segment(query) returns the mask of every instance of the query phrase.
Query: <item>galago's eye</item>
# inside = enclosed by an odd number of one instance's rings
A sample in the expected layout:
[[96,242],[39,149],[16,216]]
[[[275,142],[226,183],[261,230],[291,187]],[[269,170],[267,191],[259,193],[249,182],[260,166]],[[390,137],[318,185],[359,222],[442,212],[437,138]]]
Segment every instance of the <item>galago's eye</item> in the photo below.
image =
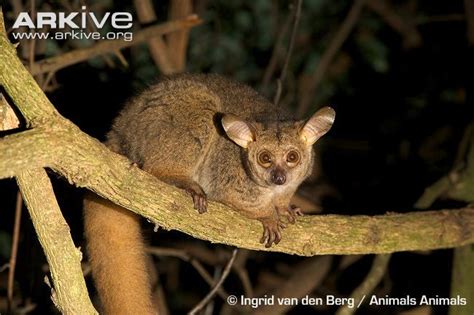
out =
[[265,150],[258,154],[258,161],[260,165],[267,168],[271,166],[272,162],[272,158],[271,153]]
[[294,150],[292,150],[288,152],[286,158],[287,163],[291,165],[294,165],[298,163],[300,159],[300,156],[298,152]]

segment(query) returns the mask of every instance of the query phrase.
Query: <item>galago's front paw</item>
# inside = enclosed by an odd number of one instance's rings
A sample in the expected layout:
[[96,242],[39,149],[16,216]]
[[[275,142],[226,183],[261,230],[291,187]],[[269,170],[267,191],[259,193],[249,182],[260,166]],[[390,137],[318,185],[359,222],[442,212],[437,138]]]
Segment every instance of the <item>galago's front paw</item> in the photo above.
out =
[[201,214],[207,211],[207,198],[204,192],[203,191],[199,191],[199,192],[193,189],[186,189],[191,195],[193,200],[194,208],[197,209],[200,214]]
[[265,219],[261,219],[262,224],[264,229],[262,237],[260,241],[260,243],[264,244],[267,248],[271,247],[273,243],[277,245],[280,241],[282,237],[281,232],[286,226],[282,221],[276,218],[267,218]]
[[293,205],[289,205],[288,207],[283,208],[277,207],[277,211],[280,217],[281,216],[287,217],[289,223],[293,224],[296,222],[296,218],[304,215],[301,209],[302,208],[297,207]]
[[304,215],[300,207],[297,207],[293,205],[290,205],[288,208],[289,218],[291,218],[290,223],[295,223],[297,217],[302,216]]

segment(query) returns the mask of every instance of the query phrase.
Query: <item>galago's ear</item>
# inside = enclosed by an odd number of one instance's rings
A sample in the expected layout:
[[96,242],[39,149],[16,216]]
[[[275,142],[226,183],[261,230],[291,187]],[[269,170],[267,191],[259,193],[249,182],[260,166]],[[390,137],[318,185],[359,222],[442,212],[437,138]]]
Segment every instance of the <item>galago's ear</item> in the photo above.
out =
[[255,141],[255,135],[252,126],[248,123],[237,116],[231,114],[223,115],[221,122],[225,132],[230,139],[243,148],[247,148],[250,142]]
[[324,107],[317,111],[304,125],[300,131],[300,135],[302,139],[308,146],[312,145],[321,137],[329,131],[335,119],[335,112],[333,108],[329,107]]

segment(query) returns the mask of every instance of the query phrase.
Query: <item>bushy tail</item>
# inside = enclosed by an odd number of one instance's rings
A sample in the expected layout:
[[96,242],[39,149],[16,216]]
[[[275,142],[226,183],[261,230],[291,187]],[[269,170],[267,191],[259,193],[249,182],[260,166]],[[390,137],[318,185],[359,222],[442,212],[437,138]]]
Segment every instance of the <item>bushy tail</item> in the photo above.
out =
[[140,221],[137,215],[91,193],[87,193],[84,203],[84,213],[85,233],[87,244],[87,250],[94,280],[102,305],[104,314],[118,315],[137,314],[158,314],[152,303],[151,287],[147,267],[147,259],[143,237],[141,232]]

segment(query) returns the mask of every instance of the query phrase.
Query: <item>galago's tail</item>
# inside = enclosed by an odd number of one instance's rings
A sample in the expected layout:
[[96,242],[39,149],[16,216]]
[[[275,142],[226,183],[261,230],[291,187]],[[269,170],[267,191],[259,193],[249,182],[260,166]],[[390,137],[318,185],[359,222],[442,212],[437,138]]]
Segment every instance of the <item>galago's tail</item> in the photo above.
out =
[[145,244],[142,236],[139,217],[135,214],[92,193],[87,193],[84,202],[84,213],[85,235],[87,243],[87,250],[92,270],[92,274],[102,305],[104,314],[116,315],[157,314],[157,309],[153,306],[150,280],[147,268],[147,256],[145,250]]

